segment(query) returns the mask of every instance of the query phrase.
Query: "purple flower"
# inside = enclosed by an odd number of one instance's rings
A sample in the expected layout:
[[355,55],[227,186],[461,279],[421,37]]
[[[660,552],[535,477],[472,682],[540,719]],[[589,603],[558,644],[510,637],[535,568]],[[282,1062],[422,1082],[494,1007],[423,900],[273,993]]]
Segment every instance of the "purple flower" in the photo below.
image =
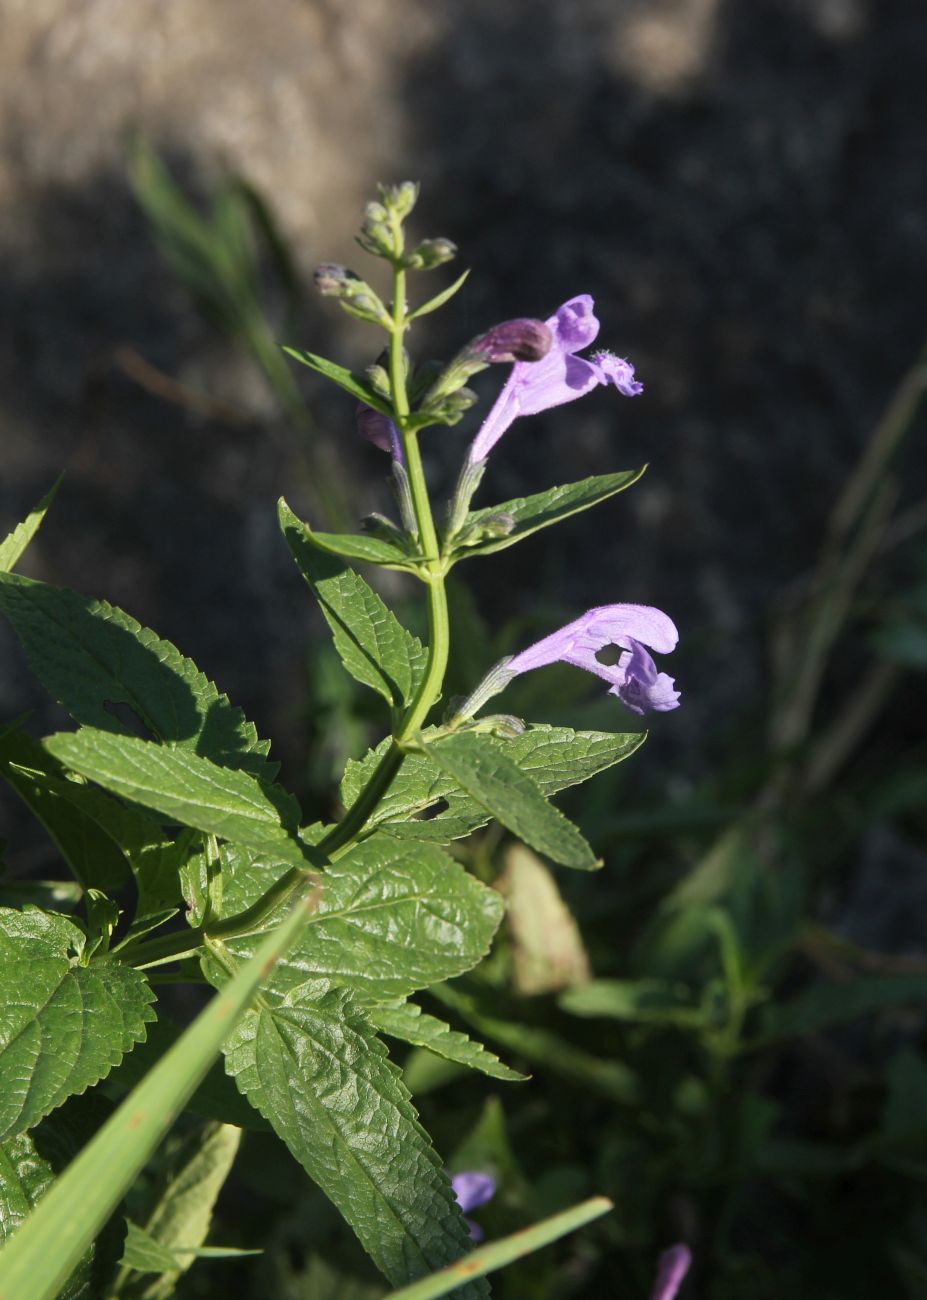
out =
[[[478,1172],[466,1171],[453,1175],[451,1182],[455,1198],[465,1215],[489,1201],[496,1192],[496,1182],[490,1175]],[[481,1240],[484,1234],[480,1226],[466,1218],[471,1239],[475,1241]]]
[[674,1300],[692,1262],[691,1252],[684,1244],[677,1244],[666,1251],[660,1256],[657,1276],[650,1300]]
[[546,323],[552,335],[552,347],[540,361],[516,361],[509,378],[471,445],[469,459],[471,465],[483,461],[500,437],[519,416],[533,414],[577,399],[601,384],[611,383],[625,396],[634,396],[642,392],[642,386],[634,377],[634,366],[606,351],[595,352],[589,359],[575,355],[594,341],[599,331],[599,322],[593,312],[594,301],[590,295],[580,295],[561,306]]
[[390,418],[362,402],[358,402],[355,415],[358,431],[370,442],[382,450],[391,454],[394,460],[403,465],[404,457],[401,440],[396,426]]
[[[499,666],[507,678],[558,661],[571,664],[596,674],[610,684],[610,693],[617,695],[630,710],[638,714],[650,711],[668,711],[678,706],[679,694],[674,688],[674,680],[658,670],[645,646],[662,653],[672,652],[678,641],[677,629],[667,615],[653,607],[628,604],[615,604],[594,608]],[[622,650],[616,665],[599,661],[598,652],[610,644]]]

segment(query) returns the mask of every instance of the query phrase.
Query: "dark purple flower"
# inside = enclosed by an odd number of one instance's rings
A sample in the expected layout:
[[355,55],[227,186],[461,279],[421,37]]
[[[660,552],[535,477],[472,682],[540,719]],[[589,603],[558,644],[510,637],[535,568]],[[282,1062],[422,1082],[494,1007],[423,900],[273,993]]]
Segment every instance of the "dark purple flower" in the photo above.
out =
[[[568,663],[594,673],[610,684],[610,693],[617,695],[630,710],[638,714],[654,711],[668,711],[678,707],[679,699],[673,679],[658,671],[645,646],[662,653],[672,652],[678,641],[678,631],[667,615],[653,607],[629,604],[614,604],[591,609],[577,619],[508,660],[501,669],[506,678],[558,661]],[[596,655],[608,645],[615,645],[622,651],[616,664],[603,664]]]
[[595,352],[590,358],[576,356],[579,351],[589,346],[598,335],[599,323],[593,312],[594,303],[591,295],[580,295],[561,306],[546,323],[552,337],[552,346],[543,358],[536,361],[516,361],[510,376],[473,442],[469,454],[470,463],[480,463],[517,417],[536,413],[577,399],[601,384],[611,384],[628,397],[642,392],[642,386],[634,377],[634,365],[606,351]]
[[[453,1191],[456,1199],[465,1216],[470,1212],[489,1201],[496,1192],[496,1182],[489,1174],[471,1171],[465,1171],[453,1175],[451,1181]],[[475,1241],[481,1240],[484,1234],[480,1226],[466,1218],[471,1239]]]
[[367,440],[385,452],[391,454],[394,460],[403,465],[404,457],[401,440],[395,423],[387,416],[360,402],[356,406],[355,417],[358,430]]
[[684,1244],[677,1244],[666,1251],[660,1256],[657,1276],[650,1300],[674,1300],[692,1262],[691,1252]]

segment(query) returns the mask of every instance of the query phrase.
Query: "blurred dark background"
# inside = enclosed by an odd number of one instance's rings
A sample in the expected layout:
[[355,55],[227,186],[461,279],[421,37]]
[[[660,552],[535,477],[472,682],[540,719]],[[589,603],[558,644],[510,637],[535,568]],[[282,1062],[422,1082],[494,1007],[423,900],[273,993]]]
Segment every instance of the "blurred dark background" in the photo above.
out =
[[[486,627],[544,631],[591,605],[629,599],[664,607],[682,630],[672,665],[685,707],[656,721],[654,740],[622,777],[620,813],[670,804],[685,811],[710,784],[707,824],[761,792],[770,754],[808,741],[809,718],[781,704],[804,626],[776,660],[776,637],[807,596],[828,592],[827,520],[927,337],[927,12],[922,0],[361,0],[184,0],[0,0],[0,528],[21,519],[63,468],[65,483],[23,571],[113,601],[178,645],[270,735],[289,781],[311,801],[327,778],[319,717],[343,706],[307,647],[322,631],[275,526],[276,497],[321,522],[333,473],[356,516],[389,506],[382,457],[355,436],[350,401],[309,374],[295,375],[309,414],[282,399],[246,345],[167,263],[130,183],[131,142],[140,132],[200,214],[230,177],[246,183],[293,262],[266,240],[257,256],[259,297],[273,336],[359,368],[372,360],[380,339],[302,289],[318,261],[342,260],[366,270],[351,237],[377,181],[422,180],[415,231],[454,239],[473,275],[451,306],[411,335],[413,350],[443,356],[498,319],[547,314],[580,291],[594,294],[603,345],[633,360],[647,391],[632,403],[609,390],[514,427],[495,451],[478,504],[649,461],[644,482],[590,514],[463,572]],[[875,694],[819,786],[852,772],[846,797],[897,759],[904,771],[866,825],[829,843],[822,897],[838,927],[885,952],[921,944],[927,907],[923,818],[896,826],[927,790],[923,744],[927,556],[922,542],[927,476],[922,419],[892,450],[892,498],[876,528],[807,714],[848,717],[867,682]],[[5,626],[0,628],[0,717],[35,707],[38,725],[58,725]],[[432,432],[425,448],[432,480],[445,490],[485,405],[455,429]],[[46,842],[4,803],[21,863],[40,866]],[[680,861],[706,844],[669,845],[659,826],[647,860]],[[464,622],[474,665],[492,662],[473,610]],[[623,725],[589,685],[587,725]],[[415,594],[387,574],[390,599]],[[612,834],[615,807],[592,808]],[[364,734],[346,730],[343,747],[363,748]],[[479,381],[487,403],[503,376]],[[819,813],[815,834],[829,842],[831,824]],[[880,679],[865,676],[874,644]]]

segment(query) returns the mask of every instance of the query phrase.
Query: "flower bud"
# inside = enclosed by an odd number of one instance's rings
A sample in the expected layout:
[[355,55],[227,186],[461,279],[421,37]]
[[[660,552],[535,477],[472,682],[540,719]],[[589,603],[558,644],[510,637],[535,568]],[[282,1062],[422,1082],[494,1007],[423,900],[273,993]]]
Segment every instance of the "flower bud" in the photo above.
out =
[[349,285],[353,282],[359,282],[359,277],[342,264],[327,263],[319,266],[314,273],[314,286],[323,296],[342,296],[350,292]]
[[358,431],[365,439],[386,453],[396,455],[398,451],[401,457],[401,446],[395,424],[386,416],[362,402],[358,402],[355,412],[355,418]]
[[382,364],[375,363],[366,368],[365,373],[370,385],[379,396],[387,399],[391,399],[391,386],[388,372]]
[[416,182],[406,181],[395,185],[380,185],[378,188],[383,205],[401,220],[409,215],[417,202],[420,187]]
[[450,240],[443,238],[424,240],[409,254],[404,259],[404,264],[408,269],[427,270],[433,269],[453,259],[457,254],[457,246]]
[[548,354],[554,338],[549,327],[539,319],[521,318],[500,323],[473,341],[468,350],[490,364],[538,361]]

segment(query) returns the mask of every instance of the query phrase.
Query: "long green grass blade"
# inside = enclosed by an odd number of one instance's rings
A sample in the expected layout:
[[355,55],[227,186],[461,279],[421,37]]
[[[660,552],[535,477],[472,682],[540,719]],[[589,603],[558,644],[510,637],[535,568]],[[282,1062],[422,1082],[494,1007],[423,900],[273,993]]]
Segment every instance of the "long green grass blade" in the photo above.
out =
[[433,1300],[447,1295],[466,1282],[499,1269],[581,1227],[611,1210],[614,1205],[606,1197],[597,1196],[541,1221],[528,1228],[474,1250],[459,1261],[429,1276],[389,1294],[386,1300]]
[[218,1052],[274,964],[297,937],[318,900],[318,891],[310,891],[294,908],[135,1089],[61,1176],[0,1254],[0,1300],[52,1300],[76,1264],[164,1136],[189,1097],[205,1075]]

